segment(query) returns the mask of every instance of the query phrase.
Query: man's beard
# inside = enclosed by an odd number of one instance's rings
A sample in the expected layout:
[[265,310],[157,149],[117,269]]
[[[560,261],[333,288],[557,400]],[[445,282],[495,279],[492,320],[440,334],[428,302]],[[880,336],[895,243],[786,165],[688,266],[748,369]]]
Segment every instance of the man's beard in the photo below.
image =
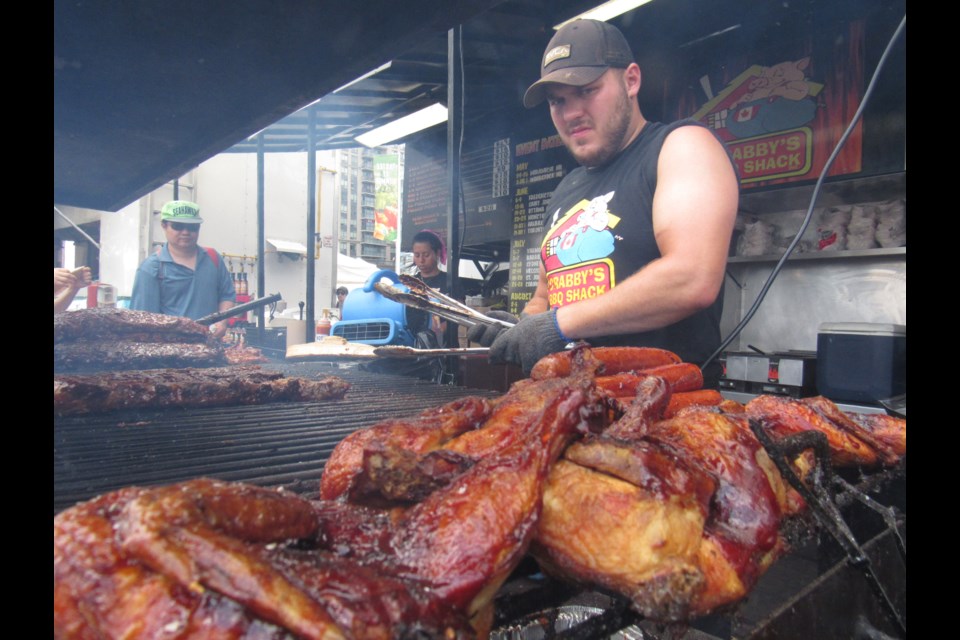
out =
[[604,166],[620,152],[625,144],[631,118],[630,101],[624,85],[620,84],[620,98],[608,124],[610,128],[599,149],[586,154],[578,147],[574,143],[564,140],[566,146],[578,163],[586,167],[597,167]]

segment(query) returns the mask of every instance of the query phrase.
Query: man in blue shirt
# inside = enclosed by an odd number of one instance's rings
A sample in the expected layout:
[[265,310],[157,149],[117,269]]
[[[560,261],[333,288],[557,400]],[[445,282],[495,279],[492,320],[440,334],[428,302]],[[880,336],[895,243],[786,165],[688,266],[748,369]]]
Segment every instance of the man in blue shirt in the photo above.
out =
[[[161,224],[168,242],[157,252],[147,258],[137,269],[130,306],[134,309],[197,319],[207,315],[233,307],[235,302],[235,290],[229,273],[220,255],[212,249],[204,249],[197,244],[202,221],[197,204],[186,201],[172,201],[165,204],[161,212]],[[227,331],[227,321],[223,321],[211,327],[215,337],[222,337]]]

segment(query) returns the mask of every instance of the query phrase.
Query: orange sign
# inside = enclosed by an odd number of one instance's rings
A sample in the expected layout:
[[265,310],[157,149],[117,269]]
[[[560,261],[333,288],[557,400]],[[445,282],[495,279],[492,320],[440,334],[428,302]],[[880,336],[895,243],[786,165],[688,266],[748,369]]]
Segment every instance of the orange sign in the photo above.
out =
[[594,298],[610,290],[613,286],[612,277],[612,264],[608,258],[594,262],[583,264],[572,268],[558,270],[547,275],[548,294],[550,307],[557,307],[583,300]]
[[812,132],[807,126],[793,130],[728,142],[727,146],[738,168],[742,183],[807,174],[811,167],[812,147]]

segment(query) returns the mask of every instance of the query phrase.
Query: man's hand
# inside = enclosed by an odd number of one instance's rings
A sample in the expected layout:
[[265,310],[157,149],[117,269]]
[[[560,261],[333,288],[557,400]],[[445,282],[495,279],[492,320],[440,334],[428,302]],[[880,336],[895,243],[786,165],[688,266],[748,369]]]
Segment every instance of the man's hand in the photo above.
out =
[[[227,318],[211,326],[211,332],[216,339],[222,339],[228,330],[228,325],[230,318]],[[233,300],[221,300],[218,304],[218,312],[223,312],[235,307]]]
[[226,333],[228,329],[228,320],[225,320],[218,322],[211,326],[211,332],[214,337],[219,340],[223,338]]
[[[466,335],[471,342],[476,342],[485,347],[490,347],[498,335],[507,328],[499,324],[478,324],[469,328]],[[488,317],[516,324],[521,320],[509,313],[501,311],[492,311],[486,314]]]
[[512,362],[520,365],[527,376],[535,364],[544,356],[563,350],[569,341],[561,334],[556,318],[556,309],[547,312],[523,317],[515,327],[500,332],[490,347],[490,359],[494,362]]
[[86,266],[82,266],[73,270],[72,273],[77,279],[79,284],[79,288],[85,287],[92,283],[92,272],[90,267]]
[[78,290],[90,284],[91,280],[91,271],[89,267],[81,267],[72,271],[62,268],[54,268],[54,312],[61,312],[66,310],[73,300]]
[[75,287],[78,281],[76,277],[72,274],[70,270],[63,268],[54,268],[54,294],[71,287]]

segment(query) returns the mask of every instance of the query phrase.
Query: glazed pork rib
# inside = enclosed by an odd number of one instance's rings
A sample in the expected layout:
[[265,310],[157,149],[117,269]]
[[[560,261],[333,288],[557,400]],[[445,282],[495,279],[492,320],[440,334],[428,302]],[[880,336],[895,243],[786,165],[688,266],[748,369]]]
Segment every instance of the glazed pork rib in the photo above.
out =
[[54,314],[54,344],[84,340],[125,340],[141,342],[206,343],[210,336],[209,328],[187,318],[149,312],[103,307]]
[[209,328],[190,319],[147,312],[108,308],[94,308],[54,314],[54,372],[82,372],[173,367],[196,367],[226,365],[227,361],[222,344],[211,336]]
[[54,371],[63,373],[139,369],[150,369],[174,367],[197,367],[228,364],[223,349],[218,345],[196,342],[188,343],[128,342],[112,340],[95,340],[55,345],[54,354]]
[[54,413],[60,415],[84,414],[126,409],[158,408],[175,406],[188,407],[258,404],[277,402],[313,402],[343,398],[350,385],[340,378],[329,376],[314,380],[296,377],[285,377],[282,373],[265,371],[256,366],[239,367],[163,369],[54,376]]

